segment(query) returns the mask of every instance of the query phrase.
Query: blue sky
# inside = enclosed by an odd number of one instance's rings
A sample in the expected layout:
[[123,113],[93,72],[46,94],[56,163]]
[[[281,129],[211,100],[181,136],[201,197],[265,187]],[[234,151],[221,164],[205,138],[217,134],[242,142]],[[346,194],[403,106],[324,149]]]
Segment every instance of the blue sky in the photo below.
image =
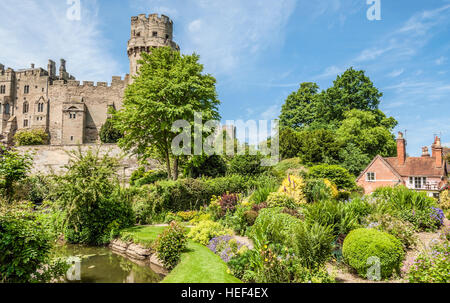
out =
[[254,0],[131,0],[81,0],[81,19],[76,22],[65,17],[68,5],[66,0],[2,0],[0,14],[0,42],[0,63],[15,68],[27,67],[31,63],[45,67],[48,59],[66,58],[68,70],[80,80],[110,81],[112,75],[125,75],[128,71],[128,59],[126,55],[126,44],[130,34],[130,17],[142,13],[163,13],[174,19],[174,39],[180,46],[183,53],[198,52],[206,70],[217,78],[219,97],[222,103],[220,110],[223,120],[271,119],[276,118],[285,99],[302,82],[317,82],[322,89],[329,87],[338,74],[351,66],[364,71],[384,94],[380,108],[400,121],[397,130],[407,130],[408,150],[409,155],[420,155],[421,147],[432,143],[433,134],[440,134],[444,143],[450,144],[450,0],[381,0],[381,21],[369,21],[365,14],[370,7],[365,0],[280,0],[276,1]]

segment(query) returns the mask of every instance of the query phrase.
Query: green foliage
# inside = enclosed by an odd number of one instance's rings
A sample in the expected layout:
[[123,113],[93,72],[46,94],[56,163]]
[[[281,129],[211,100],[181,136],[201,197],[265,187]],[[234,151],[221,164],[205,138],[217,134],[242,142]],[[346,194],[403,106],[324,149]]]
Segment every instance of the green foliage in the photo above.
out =
[[283,104],[280,117],[280,126],[295,129],[299,129],[309,125],[317,119],[317,105],[319,101],[320,94],[319,93],[319,86],[315,83],[301,83],[297,92],[294,92],[287,97],[285,104]]
[[339,153],[341,149],[341,144],[337,140],[336,135],[333,130],[321,129],[317,129],[313,130],[306,130],[299,132],[300,143],[298,156],[303,164],[308,165],[312,165],[322,163],[334,164],[339,157]]
[[377,188],[373,194],[374,197],[379,199],[379,203],[384,204],[392,210],[427,210],[432,207],[436,206],[436,201],[432,198],[428,197],[426,193],[413,190],[410,190],[404,186],[398,186],[396,187],[383,187]]
[[409,274],[409,283],[450,283],[450,245],[448,241],[443,244],[438,244],[433,246],[430,251],[426,251],[420,254],[416,259],[413,266],[411,268]]
[[366,219],[369,227],[371,227],[381,231],[383,231],[392,235],[399,239],[402,243],[405,250],[414,246],[418,238],[415,236],[414,227],[411,223],[405,222],[387,214],[373,214]]
[[332,231],[332,227],[328,226],[323,226],[317,223],[309,224],[302,222],[301,224],[297,224],[294,231],[294,247],[295,253],[300,259],[301,264],[308,269],[319,269],[330,259],[333,247],[332,243],[334,238]]
[[52,238],[45,227],[38,221],[33,213],[26,211],[16,211],[11,209],[5,213],[0,213],[0,252],[0,282],[12,283],[47,282],[53,279],[61,277],[68,269],[64,261],[51,259]]
[[356,144],[350,142],[345,145],[339,152],[339,160],[340,158],[339,164],[346,169],[353,175],[358,176],[368,165],[372,159],[368,154],[363,152]]
[[274,192],[269,195],[267,199],[267,203],[268,207],[283,207],[291,209],[296,209],[298,206],[293,198],[284,193],[276,192]]
[[402,244],[398,239],[391,235],[374,229],[356,229],[349,234],[344,240],[342,252],[346,263],[356,270],[361,277],[368,278],[368,273],[369,269],[372,265],[369,258],[374,257],[379,258],[380,264],[380,279],[389,279],[395,270],[399,274],[401,263],[403,259],[404,255]]
[[342,202],[338,202],[331,200],[325,200],[308,205],[304,211],[305,221],[312,225],[317,223],[325,227],[330,227],[334,236],[345,235],[359,226],[358,218],[354,212],[350,211],[350,207],[346,206],[346,204]]
[[[287,159],[296,158],[301,152],[302,143],[298,132],[290,128],[281,128],[279,136],[279,147],[280,155],[282,159]],[[287,174],[283,173],[282,176],[283,177]]]
[[99,148],[95,152],[91,149],[84,154],[80,150],[70,153],[71,157],[67,169],[67,173],[58,179],[59,186],[57,190],[59,204],[66,212],[65,225],[65,236],[68,241],[74,243],[92,244],[96,245],[108,243],[119,229],[132,225],[135,220],[131,205],[125,191],[121,190],[115,170],[117,164],[117,160],[106,155],[103,157],[99,157]]
[[119,139],[123,138],[123,133],[118,129],[115,126],[112,120],[113,118],[109,117],[102,126],[99,133],[99,136],[102,143],[117,143]]
[[12,149],[8,149],[0,145],[0,188],[4,193],[10,203],[14,193],[13,190],[13,186],[25,178],[32,164],[32,161],[30,156],[26,154],[22,155]]
[[254,239],[260,242],[277,244],[292,247],[292,241],[291,241],[294,229],[301,221],[290,215],[283,213],[282,214],[283,208],[280,207],[276,208],[266,208],[261,210],[254,224],[249,231],[249,235]]
[[[210,74],[203,74],[203,66],[199,62],[199,56],[195,54],[191,55],[183,55],[179,52],[173,50],[169,47],[160,47],[152,50],[150,54],[144,53],[139,61],[140,67],[138,75],[126,89],[122,109],[115,114],[114,123],[116,128],[126,135],[119,141],[119,145],[126,150],[131,150],[145,160],[151,158],[163,160],[166,164],[168,176],[175,179],[178,177],[177,164],[180,156],[171,154],[171,143],[179,134],[171,131],[174,122],[180,120],[189,121],[191,130],[194,123],[194,112],[202,113],[203,121],[215,120],[219,119],[218,107],[219,103],[215,86],[216,81]],[[173,160],[174,170],[173,175],[171,164]],[[203,133],[204,137],[210,134]]]
[[232,158],[229,164],[229,168],[228,172],[231,174],[246,175],[257,175],[262,173],[267,170],[267,167],[262,166],[261,163],[263,156],[259,154],[255,155],[246,154],[244,155],[237,155]]
[[304,189],[305,195],[308,203],[311,203],[326,200],[330,200],[332,197],[332,191],[330,187],[326,184],[325,183],[323,179],[309,179],[311,180],[306,180],[306,185]]
[[159,170],[158,171],[154,171],[150,170],[150,171],[145,172],[140,176],[136,174],[133,179],[133,175],[130,181],[130,184],[139,187],[145,185],[154,183],[158,181],[165,180],[168,178],[167,172]]
[[191,228],[190,232],[188,233],[188,237],[194,241],[204,245],[207,245],[211,239],[218,236],[231,235],[233,234],[232,230],[226,228],[219,223],[209,220],[205,221],[202,221],[195,226]]
[[431,208],[423,210],[411,210],[405,209],[394,212],[394,215],[404,221],[411,223],[414,227],[415,231],[421,231],[434,232],[440,228],[442,224],[441,220],[435,212],[436,209]]
[[169,226],[163,233],[159,235],[156,241],[156,250],[158,257],[162,262],[166,268],[170,270],[174,268],[179,262],[182,251],[186,249],[186,245],[187,241],[185,229],[182,226],[175,222],[172,222]]
[[207,177],[214,177],[212,178],[224,176],[227,170],[227,166],[225,160],[219,155],[215,155],[209,156],[203,155],[201,156],[194,156],[186,165],[184,169],[184,175],[187,177],[196,178],[204,176]]
[[388,118],[380,111],[373,113],[354,109],[343,114],[345,118],[336,133],[339,139],[347,144],[353,144],[354,147],[357,147],[356,154],[363,150],[366,158],[373,159],[376,155],[380,155],[384,157],[395,156],[396,152],[396,143],[394,135],[391,132],[397,123],[393,118]]
[[267,199],[271,193],[276,192],[278,189],[278,185],[274,184],[268,184],[268,185],[261,187],[260,187],[254,191],[251,195],[249,199],[252,203],[257,204],[259,204],[267,201]]
[[350,190],[355,188],[356,186],[354,178],[350,174],[346,169],[338,165],[333,165],[324,164],[311,167],[309,171],[308,177],[312,179],[327,179],[334,183],[339,189],[343,189]]
[[14,135],[14,139],[15,143],[19,146],[23,146],[42,145],[47,144],[48,140],[49,137],[47,132],[46,132],[42,129],[32,129],[30,130],[23,130],[19,131]]
[[244,211],[244,217],[246,221],[248,227],[249,226],[253,226],[259,214],[255,211],[254,210]]
[[272,168],[272,173],[280,179],[284,179],[288,174],[299,174],[299,173],[304,171],[305,169],[304,165],[301,162],[300,158],[290,158],[283,160],[278,163],[274,166]]

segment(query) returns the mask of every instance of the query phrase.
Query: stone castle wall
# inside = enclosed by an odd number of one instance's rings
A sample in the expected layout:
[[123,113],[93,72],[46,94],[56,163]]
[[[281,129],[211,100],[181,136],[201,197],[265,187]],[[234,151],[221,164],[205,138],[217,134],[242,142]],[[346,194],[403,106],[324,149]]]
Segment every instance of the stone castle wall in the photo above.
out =
[[[121,178],[128,181],[133,171],[137,169],[139,165],[136,156],[127,155],[115,144],[106,144],[102,145],[90,144],[84,144],[79,146],[69,145],[62,145],[58,146],[52,145],[30,146],[26,146],[16,147],[21,154],[28,153],[33,157],[33,165],[31,171],[31,175],[42,174],[47,175],[55,173],[56,174],[62,174],[67,170],[63,167],[69,163],[70,156],[67,152],[75,151],[80,147],[83,153],[90,149],[100,148],[100,155],[108,154],[115,157],[121,157],[120,166],[118,172]],[[159,167],[158,163],[155,161],[150,163],[150,169],[155,169]]]

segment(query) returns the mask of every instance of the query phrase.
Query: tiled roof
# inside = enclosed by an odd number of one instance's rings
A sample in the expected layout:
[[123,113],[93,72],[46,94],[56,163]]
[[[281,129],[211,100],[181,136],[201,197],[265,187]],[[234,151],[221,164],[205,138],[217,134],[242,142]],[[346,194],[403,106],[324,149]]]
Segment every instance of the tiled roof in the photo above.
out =
[[409,176],[430,176],[440,177],[445,175],[445,164],[441,167],[436,167],[435,158],[429,157],[407,157],[404,165],[399,165],[398,158],[394,157],[384,158],[402,177]]

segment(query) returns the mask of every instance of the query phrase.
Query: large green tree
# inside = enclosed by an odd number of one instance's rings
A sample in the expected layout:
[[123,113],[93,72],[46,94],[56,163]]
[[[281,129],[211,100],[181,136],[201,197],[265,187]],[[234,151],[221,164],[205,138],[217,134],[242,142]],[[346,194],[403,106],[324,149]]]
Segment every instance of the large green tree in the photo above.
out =
[[117,142],[124,149],[133,152],[143,159],[155,158],[165,162],[169,178],[177,179],[179,161],[183,157],[172,153],[171,144],[177,134],[172,131],[172,126],[175,121],[186,120],[193,126],[195,112],[201,112],[203,121],[219,119],[218,107],[219,103],[215,86],[216,80],[211,75],[203,73],[203,66],[199,62],[199,56],[195,54],[189,55],[182,55],[168,47],[152,49],[151,54],[143,53],[138,75],[126,90],[122,109],[116,113],[116,127],[124,133],[124,137]]

